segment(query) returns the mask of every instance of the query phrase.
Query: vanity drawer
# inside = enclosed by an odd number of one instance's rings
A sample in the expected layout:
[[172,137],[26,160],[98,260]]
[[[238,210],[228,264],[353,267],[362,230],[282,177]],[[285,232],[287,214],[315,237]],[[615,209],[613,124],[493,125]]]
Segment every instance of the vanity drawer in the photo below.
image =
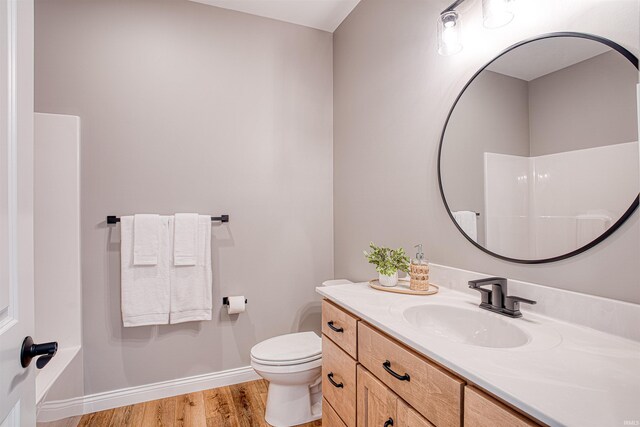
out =
[[322,410],[322,427],[347,427],[328,402],[323,397]]
[[386,384],[415,409],[437,427],[450,426],[460,426],[462,421],[462,404],[464,381],[454,376],[435,364],[409,350],[360,321],[358,328],[358,347],[359,361],[371,372]]
[[353,358],[357,360],[357,327],[358,319],[325,299],[322,306],[322,330],[323,334],[330,338]]
[[472,387],[465,387],[464,400],[464,423],[465,427],[531,427],[540,425],[526,418],[500,402],[479,390]]
[[356,423],[356,368],[357,362],[325,336],[322,337],[322,356],[323,360],[322,371],[322,386],[323,396],[348,427],[355,427]]

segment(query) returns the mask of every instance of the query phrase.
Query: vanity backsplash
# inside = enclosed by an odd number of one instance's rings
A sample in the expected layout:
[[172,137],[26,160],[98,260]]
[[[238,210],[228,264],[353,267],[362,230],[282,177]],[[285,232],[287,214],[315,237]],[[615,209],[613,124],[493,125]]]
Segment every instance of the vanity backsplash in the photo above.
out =
[[[580,325],[636,341],[640,341],[640,305],[596,296],[558,289],[532,283],[509,279],[509,293],[537,301],[536,305],[521,307],[522,312],[531,312],[558,320]],[[497,275],[486,274],[430,263],[430,282],[442,287],[476,296],[478,293],[468,287],[468,281]]]

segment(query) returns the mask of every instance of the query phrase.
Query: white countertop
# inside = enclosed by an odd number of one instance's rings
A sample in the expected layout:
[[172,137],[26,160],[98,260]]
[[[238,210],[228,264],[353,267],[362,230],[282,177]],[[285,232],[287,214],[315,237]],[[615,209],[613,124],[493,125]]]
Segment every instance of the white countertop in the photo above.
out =
[[[633,425],[640,423],[640,343],[627,339],[535,314],[525,312],[523,318],[513,319],[477,308],[480,299],[442,287],[437,295],[416,296],[377,291],[369,287],[367,283],[315,288],[318,293],[425,356],[434,360],[461,376],[483,388],[543,422],[553,426],[594,426],[599,427]],[[495,348],[479,347],[457,342],[425,332],[407,322],[402,315],[404,309],[413,306],[434,303],[474,309],[512,322],[528,334],[531,340],[519,348]]]

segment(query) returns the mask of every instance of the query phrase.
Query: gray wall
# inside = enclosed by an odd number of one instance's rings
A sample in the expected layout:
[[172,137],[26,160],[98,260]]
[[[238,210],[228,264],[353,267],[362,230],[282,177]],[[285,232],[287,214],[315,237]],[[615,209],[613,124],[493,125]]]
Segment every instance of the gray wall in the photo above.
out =
[[[259,341],[278,334],[319,327],[319,302],[313,287],[333,275],[332,206],[332,34],[182,0],[36,0],[36,110],[81,116],[83,328],[86,394],[234,368],[248,365],[250,347]],[[143,212],[230,214],[231,223],[213,228],[214,316],[213,321],[154,327],[122,328],[120,308],[119,227],[106,227],[105,216]],[[222,296],[244,294],[249,299],[248,312],[231,319],[220,310]]]
[[617,52],[611,51],[533,80],[529,84],[529,101],[531,137],[531,155],[535,156],[629,142],[638,141],[637,105],[635,88],[638,82],[637,72],[627,59]]
[[529,156],[529,100],[528,85],[526,81],[490,71],[484,70],[465,91],[451,115],[447,128],[443,147],[441,169],[444,188],[451,211],[465,210],[478,212],[478,243],[485,245],[484,168],[484,156],[486,152],[525,156]]
[[335,266],[336,276],[359,280],[374,277],[375,271],[363,260],[362,251],[371,240],[389,246],[402,246],[408,249],[422,241],[431,262],[509,277],[555,287],[640,303],[640,286],[636,265],[640,255],[640,230],[637,212],[611,237],[596,247],[578,256],[552,264],[524,265],[500,261],[475,248],[457,230],[446,213],[438,190],[436,166],[439,137],[448,111],[456,96],[476,70],[504,49],[522,39],[553,31],[576,31],[597,34],[620,43],[637,55],[639,50],[639,3],[634,0],[587,2],[579,0],[547,0],[532,2],[518,2],[518,15],[508,26],[494,30],[483,29],[480,2],[474,2],[464,8],[463,36],[464,50],[458,55],[447,57],[437,55],[435,22],[440,11],[450,2],[413,0],[363,0],[334,34],[334,192]]

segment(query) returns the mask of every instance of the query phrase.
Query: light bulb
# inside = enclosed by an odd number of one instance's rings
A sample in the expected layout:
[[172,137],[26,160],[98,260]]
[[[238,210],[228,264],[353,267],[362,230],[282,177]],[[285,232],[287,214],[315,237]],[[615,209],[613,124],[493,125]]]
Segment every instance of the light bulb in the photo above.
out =
[[456,54],[462,50],[462,45],[460,41],[460,22],[458,18],[458,14],[454,11],[449,11],[440,15],[438,19],[438,54],[446,56]]
[[487,28],[497,28],[506,25],[515,17],[511,9],[511,4],[514,0],[482,0],[482,4],[484,25]]

